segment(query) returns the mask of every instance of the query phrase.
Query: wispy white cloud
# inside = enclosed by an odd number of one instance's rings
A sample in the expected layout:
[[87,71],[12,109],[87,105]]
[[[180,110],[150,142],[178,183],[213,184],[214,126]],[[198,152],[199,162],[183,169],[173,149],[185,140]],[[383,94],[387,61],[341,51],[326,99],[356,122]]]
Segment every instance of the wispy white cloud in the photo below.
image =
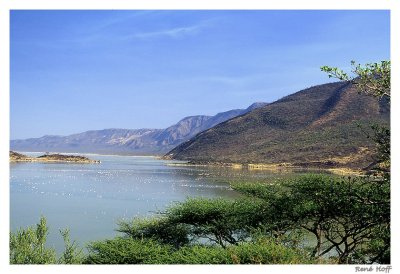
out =
[[217,17],[201,21],[193,25],[181,26],[177,26],[172,28],[150,31],[139,31],[128,33],[117,33],[112,30],[116,25],[125,23],[135,17],[146,16],[150,14],[158,15],[158,11],[149,11],[145,10],[132,13],[128,13],[121,15],[106,18],[97,22],[93,25],[87,26],[81,30],[77,30],[74,35],[66,36],[60,39],[54,39],[50,42],[34,39],[21,41],[13,41],[14,44],[24,44],[28,43],[32,46],[57,50],[73,48],[85,48],[95,46],[102,46],[107,45],[110,43],[125,43],[131,40],[149,40],[163,37],[172,38],[174,39],[198,34],[204,29],[212,26]]
[[182,36],[194,34],[199,31],[200,27],[201,26],[191,26],[189,27],[182,27],[153,32],[139,33],[135,34],[134,37],[139,38],[153,38],[161,36],[166,36],[174,38],[180,37]]
[[142,39],[149,39],[162,37],[177,38],[178,38],[191,35],[195,35],[202,31],[203,29],[211,26],[211,24],[212,20],[207,20],[198,23],[194,25],[188,26],[176,27],[157,31],[143,32],[136,33],[132,35],[126,36],[125,39],[131,39],[135,38]]

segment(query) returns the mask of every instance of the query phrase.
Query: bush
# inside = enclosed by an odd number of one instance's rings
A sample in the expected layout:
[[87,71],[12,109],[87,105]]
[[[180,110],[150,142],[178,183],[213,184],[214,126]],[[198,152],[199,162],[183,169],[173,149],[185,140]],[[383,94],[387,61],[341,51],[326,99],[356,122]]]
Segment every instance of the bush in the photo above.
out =
[[117,237],[110,240],[92,242],[88,246],[89,254],[84,262],[88,264],[158,264],[164,262],[168,256],[172,253],[172,249],[169,245],[164,245],[152,240],[140,240],[129,238]]
[[63,264],[78,264],[82,262],[83,258],[82,250],[79,249],[75,241],[71,243],[69,235],[69,230],[60,231],[65,243],[65,250],[58,260],[54,249],[45,246],[48,234],[48,228],[46,219],[42,216],[36,227],[32,226],[25,229],[20,229],[15,232],[10,232],[10,264],[54,264],[58,263]]
[[138,240],[130,238],[124,238],[118,237],[111,240],[101,241],[91,243],[89,247],[89,255],[84,263],[93,264],[301,264],[305,264],[316,263],[316,260],[309,259],[305,253],[299,250],[288,247],[265,238],[256,242],[242,243],[236,246],[232,245],[226,248],[218,246],[210,246],[198,245],[186,246],[176,250],[172,249],[170,246],[161,244],[152,240]]
[[64,229],[66,230],[60,230],[60,232],[63,238],[65,247],[64,251],[62,255],[59,259],[59,263],[62,264],[80,264],[83,260],[84,259],[82,249],[79,248],[75,241],[74,240],[71,244],[69,233],[69,229]]
[[48,248],[45,247],[47,237],[48,233],[48,229],[45,218],[41,216],[39,224],[36,225],[36,228],[33,226],[26,229],[19,229],[14,233],[10,232],[10,264],[52,264],[56,263],[56,254],[54,249]]

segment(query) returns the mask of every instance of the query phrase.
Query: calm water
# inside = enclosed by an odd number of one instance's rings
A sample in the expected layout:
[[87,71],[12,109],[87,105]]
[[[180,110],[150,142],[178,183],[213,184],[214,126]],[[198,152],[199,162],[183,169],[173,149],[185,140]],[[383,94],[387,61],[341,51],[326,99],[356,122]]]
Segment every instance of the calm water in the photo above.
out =
[[[277,177],[276,173],[269,173],[265,171],[252,172],[227,168],[187,167],[166,165],[172,161],[159,160],[152,157],[85,155],[93,159],[100,160],[102,164],[20,163],[14,163],[10,165],[10,222],[12,230],[37,223],[41,215],[46,217],[50,228],[49,245],[60,251],[64,245],[58,229],[70,228],[71,238],[78,241],[81,246],[92,240],[109,238],[116,235],[117,221],[123,219],[130,219],[134,217],[149,216],[175,202],[184,200],[188,197],[198,196],[207,197],[224,197],[233,198],[239,196],[229,186],[229,181],[236,180],[244,180]],[[43,153],[24,153],[33,156],[37,156]]]

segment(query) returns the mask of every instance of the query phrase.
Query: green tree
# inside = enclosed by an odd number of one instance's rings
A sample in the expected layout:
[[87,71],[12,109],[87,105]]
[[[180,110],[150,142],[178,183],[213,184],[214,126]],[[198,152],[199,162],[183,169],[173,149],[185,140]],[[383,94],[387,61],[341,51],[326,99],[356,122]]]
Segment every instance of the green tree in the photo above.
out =
[[[372,132],[366,135],[376,143],[376,160],[370,167],[372,175],[376,177],[374,180],[367,180],[364,184],[369,191],[365,197],[356,196],[357,202],[365,206],[374,207],[379,206],[386,207],[387,211],[382,218],[378,214],[382,227],[371,232],[370,236],[370,240],[363,251],[358,254],[360,258],[368,257],[370,262],[390,263],[390,128],[384,125],[376,125],[371,125]],[[390,106],[391,88],[391,61],[382,61],[378,63],[370,63],[365,65],[357,64],[352,60],[352,76],[340,69],[334,67],[322,66],[321,70],[328,73],[328,77],[333,77],[342,80],[349,81],[354,84],[360,93],[364,93],[378,98]]]
[[120,221],[117,231],[122,233],[126,236],[136,240],[151,239],[157,241],[162,244],[167,244],[172,246],[176,248],[189,244],[190,240],[189,235],[190,234],[188,226],[184,224],[171,222],[170,218],[162,217],[155,217],[147,219],[141,219],[137,218],[131,221]]
[[118,231],[134,239],[152,239],[164,244],[168,244],[177,248],[186,245],[207,241],[225,247],[228,245],[235,245],[249,236],[251,232],[251,228],[255,226],[263,216],[262,203],[245,199],[229,200],[223,199],[189,198],[184,202],[178,203],[168,208],[158,217],[148,220],[137,220],[120,222]]
[[56,254],[54,249],[48,248],[45,246],[48,233],[48,227],[45,219],[42,215],[39,222],[36,226],[29,227],[26,229],[18,229],[15,233],[11,232],[10,235],[10,264],[52,264],[56,263]]
[[[343,81],[348,81],[355,85],[359,92],[376,97],[377,98],[390,106],[391,88],[391,62],[387,60],[375,63],[369,63],[364,65],[358,64],[354,61],[351,61],[352,70],[351,75],[336,67],[322,66],[321,70],[327,73],[330,78],[336,78]],[[387,126],[374,124],[375,125],[371,125],[372,133],[366,133],[368,137],[372,139],[376,143],[377,151],[377,159],[373,166],[374,168],[375,175],[382,176],[388,181],[390,180],[390,130]]]
[[[379,203],[375,201],[385,201],[390,193],[384,184],[375,184],[372,180],[365,178],[339,178],[321,175],[306,175],[276,184],[238,184],[233,186],[234,189],[255,199],[265,200],[264,217],[259,227],[263,229],[263,234],[276,235],[278,240],[290,232],[302,232],[300,242],[310,248],[310,258],[324,258],[329,255],[335,257],[338,263],[360,263],[383,262],[387,253],[386,236],[383,232],[388,230],[388,219],[390,219],[390,203]],[[307,235],[315,236],[312,241]]]
[[355,61],[351,61],[352,70],[351,75],[336,67],[322,66],[321,70],[327,73],[329,78],[336,78],[343,81],[349,81],[354,84],[355,84],[360,93],[368,94],[379,98],[380,99],[385,98],[390,100],[391,89],[390,85],[391,81],[391,62],[386,60],[377,63],[368,63],[364,65],[358,64],[357,65]]
[[80,264],[84,257],[81,249],[79,249],[75,241],[71,243],[68,229],[60,231],[65,243],[65,247],[64,251],[58,260],[54,249],[46,247],[46,243],[49,230],[46,219],[45,217],[41,216],[39,223],[35,226],[29,227],[25,229],[21,228],[16,231],[10,233],[10,264],[54,264],[58,263],[63,264]]
[[65,247],[63,252],[61,256],[58,261],[62,264],[80,264],[83,260],[84,258],[82,249],[80,249],[75,241],[71,242],[70,237],[70,233],[69,229],[64,229],[66,230],[60,230],[60,234],[62,235],[64,241],[64,245]]

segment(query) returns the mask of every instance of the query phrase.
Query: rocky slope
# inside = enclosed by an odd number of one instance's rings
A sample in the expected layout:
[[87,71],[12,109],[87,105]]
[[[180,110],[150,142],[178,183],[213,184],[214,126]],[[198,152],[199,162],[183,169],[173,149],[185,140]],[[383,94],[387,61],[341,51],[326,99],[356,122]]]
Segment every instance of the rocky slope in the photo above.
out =
[[38,138],[33,138],[21,140],[11,140],[10,144],[11,150],[24,151],[74,152],[110,153],[131,154],[140,154],[138,155],[151,154],[162,155],[181,143],[188,140],[200,132],[210,128],[220,123],[232,118],[246,113],[266,104],[267,103],[255,103],[246,109],[237,109],[219,113],[214,116],[203,116],[205,115],[192,116],[184,118],[177,123],[165,129],[115,129],[93,130],[67,136],[60,136],[48,135]]
[[202,132],[190,140],[181,144],[167,154],[167,158],[191,161],[198,163],[216,163],[273,164],[282,163],[293,165],[309,167],[313,166],[322,167],[340,167],[361,168],[371,162],[372,158],[374,145],[363,131],[368,130],[371,123],[388,124],[390,113],[389,104],[369,96],[358,94],[354,87],[345,82],[338,82],[312,87],[298,92],[248,113],[229,120]]

